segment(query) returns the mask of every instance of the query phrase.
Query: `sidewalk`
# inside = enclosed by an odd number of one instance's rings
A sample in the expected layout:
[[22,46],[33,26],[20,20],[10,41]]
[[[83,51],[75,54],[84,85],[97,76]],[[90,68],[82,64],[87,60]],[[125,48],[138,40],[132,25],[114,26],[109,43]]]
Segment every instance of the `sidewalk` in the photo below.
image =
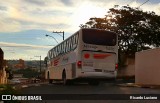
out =
[[47,84],[49,82],[39,82],[37,83],[30,83],[22,84],[14,85],[13,88],[17,90],[18,89],[20,89],[34,86],[40,86],[42,84]]

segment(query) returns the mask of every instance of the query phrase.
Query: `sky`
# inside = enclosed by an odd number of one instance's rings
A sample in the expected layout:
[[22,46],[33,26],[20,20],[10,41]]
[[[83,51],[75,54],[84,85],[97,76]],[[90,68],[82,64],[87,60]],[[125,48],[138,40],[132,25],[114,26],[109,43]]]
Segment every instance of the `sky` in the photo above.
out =
[[[55,38],[59,43],[64,39],[58,34],[52,31],[64,31],[65,39],[80,29],[80,24],[84,24],[92,17],[104,17],[108,10],[116,5],[124,6],[129,5],[132,7],[137,7],[144,3],[144,2],[148,0],[0,0],[0,48],[2,48],[4,52],[4,59],[10,60],[14,59],[35,60],[39,60],[40,55],[44,59],[50,49],[54,47],[58,43],[54,39],[50,37],[46,37],[45,34],[50,35]],[[160,0],[150,0],[139,8],[145,11],[154,11],[158,15],[160,15]]]

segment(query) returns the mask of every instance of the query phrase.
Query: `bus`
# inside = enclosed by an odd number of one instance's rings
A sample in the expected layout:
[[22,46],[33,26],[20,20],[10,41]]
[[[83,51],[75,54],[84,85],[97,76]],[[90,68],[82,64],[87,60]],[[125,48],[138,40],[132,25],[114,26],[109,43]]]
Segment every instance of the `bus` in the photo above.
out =
[[49,83],[52,83],[53,80],[58,81],[56,80],[60,80],[62,81],[64,85],[68,84],[76,80],[77,81],[85,81],[90,84],[93,85],[97,85],[102,80],[107,79],[111,79],[115,80],[116,78],[118,67],[118,37],[116,33],[109,31],[99,29],[95,29],[83,28],[78,31],[54,47],[48,52],[46,62],[46,66],[47,68],[45,74],[45,78],[49,80]]

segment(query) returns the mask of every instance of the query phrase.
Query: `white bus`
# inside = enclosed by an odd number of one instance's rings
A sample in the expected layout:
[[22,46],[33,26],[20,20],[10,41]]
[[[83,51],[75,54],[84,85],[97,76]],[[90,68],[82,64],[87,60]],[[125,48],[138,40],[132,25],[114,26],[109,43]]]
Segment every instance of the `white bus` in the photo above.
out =
[[62,80],[64,85],[65,84],[70,83],[70,81],[79,80],[84,80],[93,85],[98,85],[100,80],[107,79],[115,79],[117,74],[118,64],[118,37],[116,33],[109,31],[97,29],[90,29],[84,28],[86,29],[81,29],[59,44],[51,49],[48,53],[47,56],[47,63],[46,61],[47,68],[45,74],[45,78],[49,80],[50,84],[54,80]]

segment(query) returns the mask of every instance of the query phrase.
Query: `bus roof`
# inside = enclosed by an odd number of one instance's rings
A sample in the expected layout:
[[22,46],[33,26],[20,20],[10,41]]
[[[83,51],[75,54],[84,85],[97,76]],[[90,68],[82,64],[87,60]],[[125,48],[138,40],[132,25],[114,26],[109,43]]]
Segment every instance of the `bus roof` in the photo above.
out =
[[89,28],[82,28],[80,29],[73,34],[71,35],[67,38],[61,42],[59,43],[51,49],[48,51],[50,51],[54,48],[58,46],[64,42],[68,40],[67,39],[68,39],[77,33],[77,32],[85,30],[99,30],[106,31],[110,33],[115,33],[116,35],[116,33],[112,31],[108,31],[103,29]]

